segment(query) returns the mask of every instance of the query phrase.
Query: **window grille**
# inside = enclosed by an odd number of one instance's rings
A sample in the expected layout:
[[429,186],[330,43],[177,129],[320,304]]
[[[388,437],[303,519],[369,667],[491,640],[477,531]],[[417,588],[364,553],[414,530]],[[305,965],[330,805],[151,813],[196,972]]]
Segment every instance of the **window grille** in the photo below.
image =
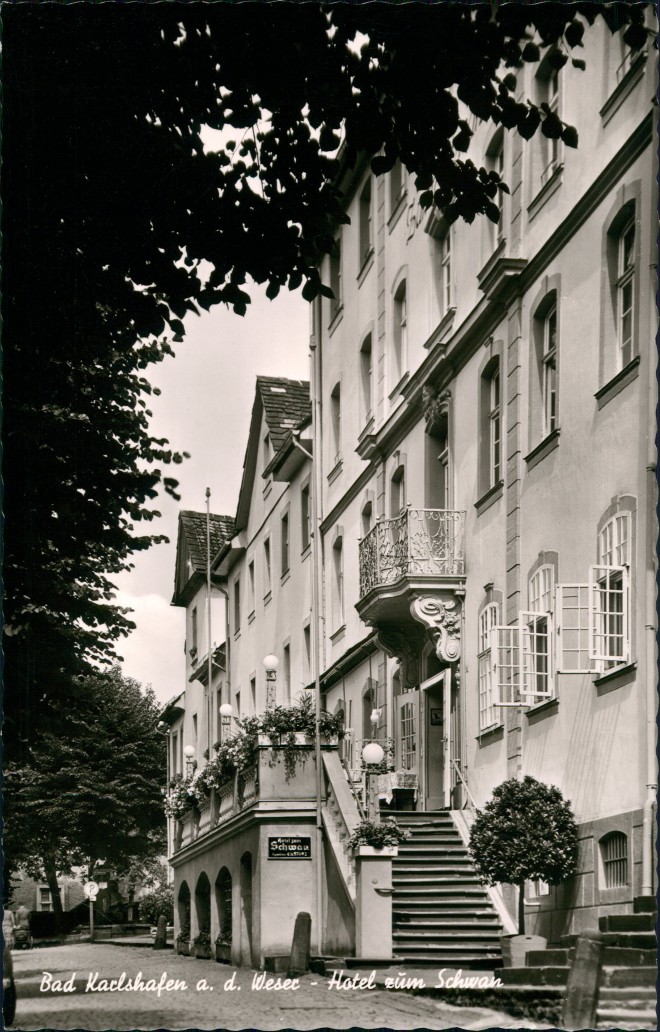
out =
[[627,567],[597,565],[590,568],[589,592],[591,620],[591,630],[590,653],[592,659],[606,663],[620,663],[628,661],[629,651],[628,628],[628,572]]
[[509,626],[498,626],[491,629],[492,672],[493,682],[493,706],[516,707],[521,704],[520,687],[520,624]]
[[550,645],[552,638],[552,614],[540,614],[523,610],[520,615],[521,623],[520,641],[521,645],[521,663],[522,667],[520,682],[522,696],[527,698],[530,703],[554,696],[554,681],[552,667],[552,652]]
[[589,672],[593,669],[590,653],[589,589],[587,584],[559,584],[556,590],[556,609],[558,624],[558,646],[557,669],[563,673]]
[[627,886],[628,882],[627,836],[621,832],[615,831],[605,836],[601,841],[600,846],[604,877],[604,885],[607,889]]

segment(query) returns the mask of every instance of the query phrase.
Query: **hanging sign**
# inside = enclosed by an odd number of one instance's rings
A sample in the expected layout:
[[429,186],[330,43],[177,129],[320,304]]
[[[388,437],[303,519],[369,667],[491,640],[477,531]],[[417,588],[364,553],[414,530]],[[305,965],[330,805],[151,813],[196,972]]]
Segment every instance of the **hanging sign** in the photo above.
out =
[[311,837],[307,836],[282,836],[272,837],[268,836],[268,859],[281,859],[304,860],[311,859]]
[[99,884],[93,881],[89,881],[83,885],[83,890],[86,896],[90,899],[95,899],[99,891]]

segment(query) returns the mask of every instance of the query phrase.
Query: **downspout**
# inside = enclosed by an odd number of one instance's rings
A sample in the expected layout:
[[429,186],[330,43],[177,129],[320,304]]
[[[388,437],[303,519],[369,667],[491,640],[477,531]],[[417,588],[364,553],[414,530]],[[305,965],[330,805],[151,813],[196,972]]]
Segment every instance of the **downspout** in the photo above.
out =
[[207,727],[206,740],[207,760],[211,760],[212,740],[212,643],[211,636],[212,632],[211,615],[211,549],[210,526],[210,490],[207,486],[205,495],[206,499],[206,576],[207,586],[206,596],[207,638],[207,677],[208,681],[206,707],[206,719]]
[[310,336],[310,391],[312,406],[312,429],[313,449],[311,501],[313,570],[312,597],[312,647],[316,710],[315,756],[316,762],[316,854],[317,944],[318,954],[322,956],[324,935],[323,908],[323,822],[322,815],[323,779],[320,734],[321,699],[320,692],[321,648],[325,643],[325,636],[322,591],[323,580],[321,531],[322,505],[322,478],[321,425],[322,408],[321,399],[322,382],[321,369],[321,336],[322,314],[320,302],[317,298],[313,312],[312,332]]
[[645,545],[644,565],[645,569],[645,663],[646,711],[645,715],[646,733],[646,796],[643,806],[642,845],[642,895],[654,896],[653,874],[654,870],[653,843],[654,814],[657,792],[656,736],[657,702],[656,679],[656,568],[654,560],[657,542],[656,533],[656,455],[654,437],[651,428],[655,426],[657,370],[652,361],[653,349],[648,348],[647,398],[647,433],[644,519],[646,524],[644,537]]

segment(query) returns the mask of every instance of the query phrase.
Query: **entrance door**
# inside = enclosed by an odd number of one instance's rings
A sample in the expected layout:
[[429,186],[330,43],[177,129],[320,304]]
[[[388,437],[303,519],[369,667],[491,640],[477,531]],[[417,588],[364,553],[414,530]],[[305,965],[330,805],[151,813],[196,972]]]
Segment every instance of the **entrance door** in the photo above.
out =
[[398,770],[405,770],[419,775],[419,713],[420,693],[418,689],[400,694],[396,699],[397,726],[396,743],[396,765]]
[[422,683],[420,687],[422,695],[422,716],[424,731],[424,767],[422,783],[423,808],[431,810],[451,807],[452,770],[451,766],[452,742],[451,673],[450,669],[445,669]]

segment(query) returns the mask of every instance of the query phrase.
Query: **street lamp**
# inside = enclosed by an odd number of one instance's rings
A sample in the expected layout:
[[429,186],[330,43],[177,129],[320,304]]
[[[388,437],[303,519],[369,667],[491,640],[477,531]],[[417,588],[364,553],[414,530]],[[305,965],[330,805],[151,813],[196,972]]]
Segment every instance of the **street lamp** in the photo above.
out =
[[191,745],[185,746],[183,751],[185,759],[186,771],[186,776],[189,776],[194,762],[195,748]]
[[363,747],[362,754],[363,763],[367,766],[366,777],[366,787],[367,817],[377,823],[380,823],[380,812],[378,804],[376,789],[376,779],[377,775],[370,771],[369,767],[382,763],[385,755],[383,748],[376,742],[372,742]]
[[233,706],[229,703],[225,703],[220,706],[219,712],[221,717],[222,737],[223,741],[228,734],[230,733],[231,721],[233,714]]
[[266,673],[266,709],[268,710],[274,707],[276,703],[276,683],[277,669],[279,665],[279,660],[275,655],[269,654],[264,658],[263,663]]

